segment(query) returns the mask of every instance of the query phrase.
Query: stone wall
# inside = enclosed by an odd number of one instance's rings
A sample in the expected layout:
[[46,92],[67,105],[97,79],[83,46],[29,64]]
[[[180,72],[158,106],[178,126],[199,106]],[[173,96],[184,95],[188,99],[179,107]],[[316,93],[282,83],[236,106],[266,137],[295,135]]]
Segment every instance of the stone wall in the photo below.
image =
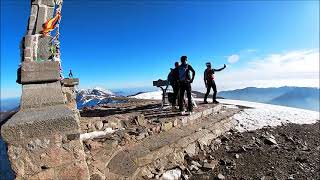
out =
[[31,0],[31,12],[27,27],[27,32],[22,41],[21,66],[18,71],[18,82],[22,84],[22,95],[20,105],[20,110],[9,120],[1,127],[1,134],[8,147],[8,154],[12,169],[15,173],[16,179],[89,179],[89,173],[87,165],[85,161],[85,155],[82,142],[80,140],[80,126],[79,120],[80,116],[75,104],[75,95],[74,86],[78,84],[79,79],[70,79],[64,82],[61,81],[60,69],[59,38],[58,28],[56,34],[53,38],[50,33],[47,36],[42,33],[44,23],[54,17],[54,13],[61,11],[62,0]]
[[76,92],[75,85],[76,87],[79,83],[79,79],[77,78],[64,78],[62,82],[62,89],[64,96],[65,101],[67,106],[72,109],[76,110],[77,108],[76,96]]

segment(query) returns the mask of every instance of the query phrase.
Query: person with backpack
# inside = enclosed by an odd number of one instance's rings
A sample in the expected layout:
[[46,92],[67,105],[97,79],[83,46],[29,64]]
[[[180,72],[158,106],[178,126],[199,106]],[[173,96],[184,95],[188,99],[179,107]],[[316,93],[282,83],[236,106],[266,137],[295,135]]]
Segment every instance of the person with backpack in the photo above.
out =
[[207,67],[205,71],[204,72],[204,79],[205,85],[207,89],[207,91],[204,98],[204,103],[208,104],[207,99],[207,98],[210,92],[211,88],[213,89],[213,103],[219,103],[216,99],[217,90],[214,78],[214,73],[218,71],[220,71],[226,68],[226,66],[224,63],[224,67],[223,67],[219,69],[212,69],[211,64],[212,63],[208,62],[206,64]]
[[177,99],[179,89],[178,82],[178,75],[179,77],[178,72],[179,62],[175,62],[174,66],[176,67],[173,70],[171,67],[171,70],[168,76],[168,80],[170,85],[172,86],[173,92],[172,109],[173,110],[175,111],[176,109],[176,102],[178,98]]
[[[188,101],[188,111],[191,113],[193,111],[193,107],[191,93],[191,84],[193,81],[195,76],[195,72],[191,65],[190,66],[187,62],[187,56],[182,56],[181,59],[181,64],[178,68],[179,86],[179,100],[178,98],[179,106],[179,111],[180,111],[182,115],[184,111],[183,106],[184,94],[186,90]],[[190,75],[190,70],[192,73],[192,78]]]

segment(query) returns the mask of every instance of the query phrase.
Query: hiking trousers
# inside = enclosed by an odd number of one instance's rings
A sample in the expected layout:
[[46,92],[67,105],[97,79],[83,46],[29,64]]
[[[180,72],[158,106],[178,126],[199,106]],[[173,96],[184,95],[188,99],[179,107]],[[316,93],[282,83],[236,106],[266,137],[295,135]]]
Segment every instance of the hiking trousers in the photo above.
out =
[[173,101],[172,105],[175,106],[176,104],[177,99],[180,99],[178,98],[179,86],[177,84],[173,84],[175,85],[172,85],[173,93],[174,93],[173,97]]
[[178,100],[179,104],[179,110],[182,112],[184,110],[183,105],[185,91],[187,93],[188,103],[188,111],[192,111],[193,109],[192,101],[191,96],[191,84],[187,82],[182,81],[182,82],[179,83],[179,96]]
[[213,91],[213,101],[216,101],[216,97],[217,91],[216,85],[214,80],[210,81],[208,81],[207,86],[207,91],[204,98],[204,101],[207,101],[207,98],[211,90],[212,87]]

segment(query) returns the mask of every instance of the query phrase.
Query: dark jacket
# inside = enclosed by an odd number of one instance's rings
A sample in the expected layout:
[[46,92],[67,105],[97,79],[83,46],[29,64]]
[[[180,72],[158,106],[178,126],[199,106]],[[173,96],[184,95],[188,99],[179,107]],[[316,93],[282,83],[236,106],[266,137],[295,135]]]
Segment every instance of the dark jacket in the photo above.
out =
[[223,70],[225,67],[218,69],[211,69],[213,68],[209,69],[207,68],[204,72],[204,80],[205,82],[209,82],[213,80],[214,80],[214,76],[215,72],[217,72]]
[[168,75],[168,80],[170,85],[176,85],[178,81],[179,77],[179,73],[178,68],[179,67],[172,69]]

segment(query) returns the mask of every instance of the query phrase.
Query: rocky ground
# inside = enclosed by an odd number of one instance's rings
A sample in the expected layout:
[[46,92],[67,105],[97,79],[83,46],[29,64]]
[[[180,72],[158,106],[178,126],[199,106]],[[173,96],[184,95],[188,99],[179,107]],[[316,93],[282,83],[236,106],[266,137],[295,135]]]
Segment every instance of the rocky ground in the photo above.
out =
[[314,124],[305,125],[289,124],[285,126],[281,126],[265,128],[256,131],[239,133],[240,132],[231,131],[215,140],[207,147],[199,147],[198,153],[190,156],[186,155],[185,169],[182,173],[185,179],[257,179],[265,180],[272,179],[320,179],[320,140],[319,135],[320,123]]

